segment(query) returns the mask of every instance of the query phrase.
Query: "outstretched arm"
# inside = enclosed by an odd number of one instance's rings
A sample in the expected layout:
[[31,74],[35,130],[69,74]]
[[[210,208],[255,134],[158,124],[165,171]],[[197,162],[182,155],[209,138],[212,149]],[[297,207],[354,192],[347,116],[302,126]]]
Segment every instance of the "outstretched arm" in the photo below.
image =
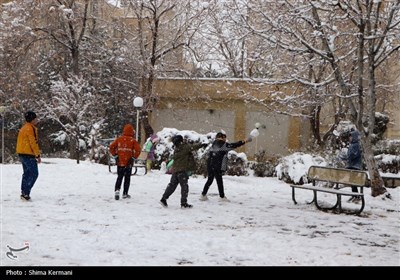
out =
[[241,146],[245,144],[247,142],[243,140],[240,141],[231,143],[226,143],[226,147],[230,150],[232,150]]
[[193,151],[197,150],[203,147],[205,147],[205,144],[201,143],[197,143],[199,144],[192,144],[190,145],[190,149]]

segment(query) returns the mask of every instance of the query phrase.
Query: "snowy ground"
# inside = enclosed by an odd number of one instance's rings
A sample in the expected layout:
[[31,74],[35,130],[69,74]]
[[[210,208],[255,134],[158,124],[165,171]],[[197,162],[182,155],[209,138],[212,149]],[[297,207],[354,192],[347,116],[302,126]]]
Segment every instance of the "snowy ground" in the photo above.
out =
[[[73,161],[65,159],[45,159],[39,167],[39,178],[31,194],[33,202],[24,202],[19,199],[22,165],[2,165],[1,178],[1,266],[231,266],[400,266],[400,219],[399,210],[400,188],[388,190],[394,199],[372,198],[367,190],[365,209],[361,216],[329,213],[316,210],[314,206],[305,204],[312,196],[311,191],[299,190],[299,205],[294,205],[291,199],[291,187],[275,178],[239,177],[224,176],[225,190],[230,203],[218,202],[216,182],[211,187],[209,193],[210,201],[198,201],[205,180],[202,176],[189,178],[189,203],[195,204],[193,209],[180,209],[180,186],[168,201],[170,208],[161,208],[159,200],[171,176],[154,171],[144,176],[133,176],[130,193],[132,198],[117,201],[112,197],[116,175],[108,172],[107,166],[83,162],[78,165]],[[13,248],[21,248],[28,244],[30,249],[13,253],[18,259],[12,259],[6,254],[9,250],[7,245]],[[344,207],[355,207],[350,203],[344,203]]]

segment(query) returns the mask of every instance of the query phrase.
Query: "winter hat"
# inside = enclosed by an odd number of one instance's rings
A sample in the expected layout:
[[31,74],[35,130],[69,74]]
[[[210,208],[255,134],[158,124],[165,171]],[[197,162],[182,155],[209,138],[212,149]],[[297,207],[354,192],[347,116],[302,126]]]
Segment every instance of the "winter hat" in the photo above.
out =
[[180,135],[176,135],[172,137],[172,141],[175,146],[176,146],[183,142],[183,137]]
[[226,138],[226,134],[222,133],[223,132],[219,132],[216,134],[216,138]]
[[26,122],[30,122],[37,118],[37,115],[32,111],[27,111],[24,115]]
[[156,143],[161,139],[159,138],[158,138],[156,134],[152,134],[154,135],[151,135],[151,138],[150,136],[152,143]]

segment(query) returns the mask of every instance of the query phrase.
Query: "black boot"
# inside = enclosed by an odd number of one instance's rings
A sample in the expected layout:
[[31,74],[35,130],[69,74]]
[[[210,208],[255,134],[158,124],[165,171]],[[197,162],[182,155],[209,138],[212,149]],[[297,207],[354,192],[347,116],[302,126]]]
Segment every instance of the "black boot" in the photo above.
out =
[[30,199],[30,196],[25,194],[21,194],[21,196],[20,196],[22,200],[27,201],[31,200]]
[[182,205],[181,203],[181,208],[191,208],[194,206],[187,203],[183,203]]
[[162,199],[161,198],[160,203],[163,207],[168,207],[168,205],[166,199]]

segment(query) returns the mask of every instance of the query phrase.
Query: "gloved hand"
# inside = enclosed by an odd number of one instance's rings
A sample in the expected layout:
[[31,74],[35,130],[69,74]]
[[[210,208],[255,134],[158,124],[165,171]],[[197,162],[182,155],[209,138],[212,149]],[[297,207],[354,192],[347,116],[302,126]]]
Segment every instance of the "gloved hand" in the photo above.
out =
[[115,163],[118,163],[118,158],[119,160],[118,155],[117,155],[113,156],[113,157],[115,161]]

